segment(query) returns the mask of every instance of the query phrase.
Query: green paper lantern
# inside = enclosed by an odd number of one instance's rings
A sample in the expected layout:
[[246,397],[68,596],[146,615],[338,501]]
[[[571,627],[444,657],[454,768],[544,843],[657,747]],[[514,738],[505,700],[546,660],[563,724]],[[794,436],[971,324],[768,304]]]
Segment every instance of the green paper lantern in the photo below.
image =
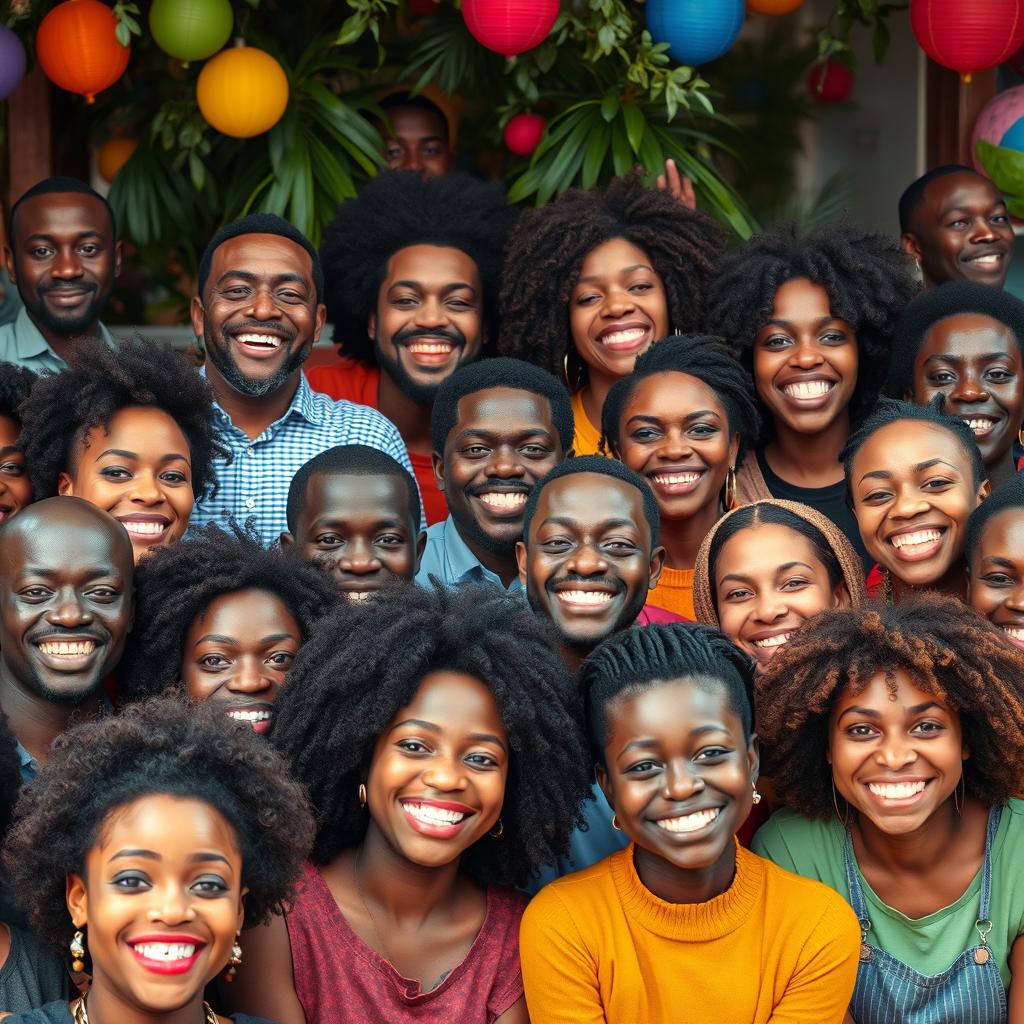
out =
[[164,52],[186,64],[191,61],[205,59],[222,49],[230,37],[233,25],[233,12],[229,0],[154,0],[149,17],[150,30],[156,43]]

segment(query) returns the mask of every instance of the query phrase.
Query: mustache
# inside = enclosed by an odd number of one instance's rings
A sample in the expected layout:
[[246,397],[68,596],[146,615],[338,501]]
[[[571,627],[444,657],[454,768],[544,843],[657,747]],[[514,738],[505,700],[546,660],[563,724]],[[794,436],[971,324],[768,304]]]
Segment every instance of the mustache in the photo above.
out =
[[104,631],[99,631],[94,628],[76,629],[67,629],[59,627],[47,626],[46,628],[33,632],[26,637],[28,642],[37,644],[49,640],[76,639],[93,639],[98,645],[107,642],[109,634]]
[[492,492],[517,493],[530,494],[532,487],[523,483],[497,478],[489,478],[482,483],[467,486],[464,490],[465,494],[475,497],[482,493]]
[[229,327],[222,327],[222,333],[229,338],[240,333],[262,333],[273,332],[278,333],[286,337],[289,344],[294,341],[296,334],[295,330],[279,320],[258,321],[253,320],[238,324],[233,324]]
[[545,588],[548,593],[554,593],[556,587],[566,583],[579,583],[598,584],[610,588],[617,594],[624,592],[626,588],[623,580],[605,575],[597,576],[593,575],[587,576],[571,572],[559,578],[549,578],[545,584]]
[[88,292],[93,293],[98,290],[98,285],[94,282],[82,280],[76,280],[74,281],[56,281],[46,284],[41,284],[37,286],[37,293],[41,295],[64,291],[79,292]]
[[425,329],[413,327],[408,327],[400,330],[392,336],[392,344],[398,346],[415,339],[435,338],[448,341],[457,347],[464,348],[466,344],[466,336],[456,328],[439,328]]

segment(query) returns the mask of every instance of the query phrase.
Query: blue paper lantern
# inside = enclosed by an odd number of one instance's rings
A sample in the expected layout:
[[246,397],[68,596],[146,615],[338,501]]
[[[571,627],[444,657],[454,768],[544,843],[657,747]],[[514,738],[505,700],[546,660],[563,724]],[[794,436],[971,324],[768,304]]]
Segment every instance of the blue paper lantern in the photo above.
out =
[[715,59],[729,50],[738,35],[744,19],[745,9],[744,0],[647,0],[647,25],[655,42],[669,43],[669,55],[680,64],[697,66]]

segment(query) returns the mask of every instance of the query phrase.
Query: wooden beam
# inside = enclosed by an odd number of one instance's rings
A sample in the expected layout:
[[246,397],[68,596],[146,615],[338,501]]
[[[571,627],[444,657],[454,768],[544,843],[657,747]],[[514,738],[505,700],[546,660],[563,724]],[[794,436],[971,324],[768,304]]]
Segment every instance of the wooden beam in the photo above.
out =
[[53,152],[51,132],[50,83],[37,64],[25,77],[7,101],[8,111],[9,191],[7,198],[8,207],[31,186],[53,174]]
[[996,93],[998,69],[994,68],[974,73],[971,83],[965,83],[957,72],[943,67],[928,59],[926,77],[926,170],[949,163],[972,164],[970,141],[976,119],[982,108]]

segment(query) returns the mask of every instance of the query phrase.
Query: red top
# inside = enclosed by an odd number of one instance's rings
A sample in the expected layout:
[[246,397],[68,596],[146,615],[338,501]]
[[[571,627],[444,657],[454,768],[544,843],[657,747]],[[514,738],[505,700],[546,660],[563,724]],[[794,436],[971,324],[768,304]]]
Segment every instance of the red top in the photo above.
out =
[[[313,367],[305,372],[311,387],[316,391],[325,393],[336,400],[346,400],[378,409],[378,388],[381,372],[379,368],[344,359],[330,365]],[[430,455],[410,452],[409,457],[419,488],[427,524],[431,525],[444,520],[449,515],[443,493],[437,488]]]
[[494,886],[488,888],[486,918],[467,956],[433,990],[422,992],[420,982],[403,977],[392,965],[364,943],[350,927],[317,867],[307,863],[286,919],[292,955],[295,989],[308,1024],[367,1024],[372,1021],[393,1024],[491,1024],[520,999],[524,991],[520,968],[518,936],[520,920],[529,897],[524,894]]

